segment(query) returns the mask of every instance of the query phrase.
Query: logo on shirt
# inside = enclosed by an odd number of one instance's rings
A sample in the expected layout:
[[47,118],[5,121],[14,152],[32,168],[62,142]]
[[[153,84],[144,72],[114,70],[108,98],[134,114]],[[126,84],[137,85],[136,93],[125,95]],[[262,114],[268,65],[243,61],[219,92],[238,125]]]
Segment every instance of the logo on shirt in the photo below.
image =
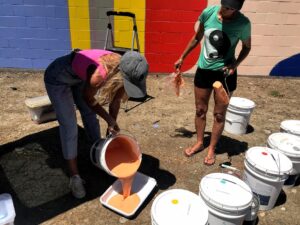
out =
[[205,50],[204,51],[204,55],[207,60],[211,60],[220,59],[224,58],[228,52],[230,48],[231,44],[230,40],[225,32],[213,28],[205,31],[204,36],[205,34],[205,41],[204,46]]

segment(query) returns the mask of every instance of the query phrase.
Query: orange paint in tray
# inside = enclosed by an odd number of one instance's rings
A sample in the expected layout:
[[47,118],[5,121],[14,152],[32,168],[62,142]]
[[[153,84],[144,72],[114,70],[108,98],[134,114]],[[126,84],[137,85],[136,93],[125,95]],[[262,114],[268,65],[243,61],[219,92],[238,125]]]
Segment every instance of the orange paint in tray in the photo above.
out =
[[124,212],[129,213],[133,211],[140,203],[140,199],[138,195],[134,193],[131,193],[131,189],[135,174],[137,171],[141,163],[141,159],[138,153],[134,151],[131,147],[132,146],[125,142],[127,141],[122,139],[118,142],[114,142],[110,144],[107,150],[106,155],[106,161],[108,167],[114,175],[120,179],[122,186],[122,193],[117,194],[109,199],[108,204]]

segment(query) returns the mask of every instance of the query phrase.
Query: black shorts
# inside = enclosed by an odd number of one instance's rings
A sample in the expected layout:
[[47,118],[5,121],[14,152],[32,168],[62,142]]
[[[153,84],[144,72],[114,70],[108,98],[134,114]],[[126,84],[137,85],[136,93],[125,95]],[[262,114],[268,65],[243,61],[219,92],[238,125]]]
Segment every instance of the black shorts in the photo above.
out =
[[[214,87],[212,86],[215,81],[220,81],[224,87],[227,92],[227,89],[225,83],[225,79],[224,72],[222,71],[216,71],[204,69],[202,69],[198,67],[194,78],[194,85],[199,88],[210,89]],[[235,70],[234,74],[230,75],[226,78],[226,82],[229,92],[231,92],[235,90],[237,86],[237,73]]]

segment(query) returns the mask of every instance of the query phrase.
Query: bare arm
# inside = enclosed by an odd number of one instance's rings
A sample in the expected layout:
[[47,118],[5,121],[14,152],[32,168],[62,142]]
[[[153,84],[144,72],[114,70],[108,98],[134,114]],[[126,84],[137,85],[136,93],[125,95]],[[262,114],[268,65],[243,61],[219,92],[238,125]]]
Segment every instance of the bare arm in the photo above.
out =
[[110,116],[114,118],[115,122],[117,119],[117,118],[119,111],[122,98],[125,93],[125,89],[124,88],[120,88],[116,93],[112,101],[109,105],[109,112]]
[[113,132],[115,131],[119,131],[119,128],[117,124],[115,119],[99,104],[98,103],[94,96],[95,96],[99,88],[104,82],[104,81],[101,76],[99,76],[97,69],[92,75],[88,76],[89,78],[85,85],[83,92],[83,95],[86,102],[91,109],[107,122],[109,131]]
[[248,55],[251,49],[251,37],[250,37],[246,40],[242,41],[242,48],[238,56],[238,57],[235,62],[231,64],[224,67],[223,70],[228,70],[229,75],[230,74],[233,74],[234,72],[240,64]]
[[190,52],[199,44],[203,37],[204,33],[204,24],[202,23],[200,23],[196,33],[193,36],[190,40],[182,54],[178,60],[174,63],[175,68],[180,68],[182,66],[183,62],[183,61]]

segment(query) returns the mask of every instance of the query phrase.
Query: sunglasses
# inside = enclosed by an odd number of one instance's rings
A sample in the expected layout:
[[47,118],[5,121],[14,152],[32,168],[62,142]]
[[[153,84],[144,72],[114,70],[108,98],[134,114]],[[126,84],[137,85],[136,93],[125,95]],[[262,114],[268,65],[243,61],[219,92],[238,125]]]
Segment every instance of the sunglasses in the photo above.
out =
[[226,10],[231,11],[235,11],[236,9],[226,6],[221,6]]

